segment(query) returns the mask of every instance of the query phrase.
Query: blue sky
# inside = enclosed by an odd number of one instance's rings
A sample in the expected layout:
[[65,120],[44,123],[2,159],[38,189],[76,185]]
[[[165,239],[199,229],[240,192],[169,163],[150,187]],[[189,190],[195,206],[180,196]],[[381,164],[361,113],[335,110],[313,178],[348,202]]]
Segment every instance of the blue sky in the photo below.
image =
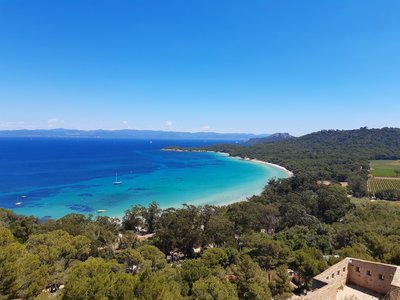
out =
[[35,1],[1,0],[0,5],[0,129],[39,128],[119,129],[124,128],[188,131],[247,132],[262,133],[285,132],[299,135],[322,129],[345,129],[367,127],[400,126],[400,1],[337,0],[333,1],[289,1],[185,0],[155,1],[147,0],[107,1],[95,0]]

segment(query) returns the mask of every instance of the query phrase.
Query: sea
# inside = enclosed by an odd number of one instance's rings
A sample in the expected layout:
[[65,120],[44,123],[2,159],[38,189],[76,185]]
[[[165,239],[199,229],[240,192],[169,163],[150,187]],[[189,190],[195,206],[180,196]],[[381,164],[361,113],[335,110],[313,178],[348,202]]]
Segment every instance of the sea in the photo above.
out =
[[[137,204],[146,206],[154,200],[163,208],[173,207],[178,208],[184,204],[199,205],[222,205],[245,199],[255,194],[260,194],[270,178],[287,178],[287,173],[278,168],[260,163],[233,158],[218,153],[200,152],[174,152],[161,150],[167,146],[179,146],[183,147],[204,146],[219,143],[235,142],[236,141],[161,140],[96,139],[70,138],[0,138],[0,206],[22,215],[32,215],[44,220],[48,218],[58,218],[70,213],[100,215],[121,218],[126,210]],[[116,180],[123,182],[118,185],[113,184]]]

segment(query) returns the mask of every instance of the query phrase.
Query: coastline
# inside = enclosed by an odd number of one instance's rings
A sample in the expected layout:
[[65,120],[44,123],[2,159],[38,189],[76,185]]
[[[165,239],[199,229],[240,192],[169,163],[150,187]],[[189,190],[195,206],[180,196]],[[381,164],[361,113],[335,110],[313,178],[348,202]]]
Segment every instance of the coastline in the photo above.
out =
[[294,173],[291,171],[282,166],[272,163],[265,161],[264,161],[257,159],[252,159],[248,157],[232,156],[228,153],[224,152],[205,150],[188,150],[176,149],[172,149],[164,148],[166,149],[162,149],[162,151],[183,152],[196,152],[213,153],[235,159],[257,163],[274,167],[279,169],[283,171],[287,174],[289,178],[294,176]]

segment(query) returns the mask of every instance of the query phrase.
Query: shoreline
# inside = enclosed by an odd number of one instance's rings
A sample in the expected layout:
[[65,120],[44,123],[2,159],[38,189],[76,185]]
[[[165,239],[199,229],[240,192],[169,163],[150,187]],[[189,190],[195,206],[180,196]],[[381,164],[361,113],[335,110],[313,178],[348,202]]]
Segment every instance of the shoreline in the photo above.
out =
[[[295,174],[291,171],[282,166],[268,162],[256,159],[252,159],[248,157],[244,157],[244,158],[237,156],[231,156],[227,153],[222,153],[225,154],[227,154],[228,157],[245,161],[253,162],[265,165],[271,166],[275,168],[279,169],[285,172],[288,176],[288,178],[295,176],[293,175]],[[221,153],[223,152],[213,152],[216,153]],[[212,152],[211,150],[210,152]]]
[[228,157],[230,158],[237,159],[244,161],[247,161],[257,163],[274,167],[279,169],[283,171],[287,174],[289,178],[294,176],[294,173],[291,171],[282,166],[272,163],[265,161],[264,161],[257,159],[252,159],[248,157],[232,156],[228,153],[224,152],[207,150],[192,150],[172,149],[162,149],[162,151],[183,152],[196,152],[213,153]]

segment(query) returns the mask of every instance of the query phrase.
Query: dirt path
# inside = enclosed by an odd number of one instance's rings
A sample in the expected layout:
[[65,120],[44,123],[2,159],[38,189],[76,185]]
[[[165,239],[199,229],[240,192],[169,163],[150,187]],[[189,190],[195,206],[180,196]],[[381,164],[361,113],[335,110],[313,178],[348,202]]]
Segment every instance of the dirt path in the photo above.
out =
[[375,179],[383,179],[396,180],[400,180],[400,177],[372,177]]

